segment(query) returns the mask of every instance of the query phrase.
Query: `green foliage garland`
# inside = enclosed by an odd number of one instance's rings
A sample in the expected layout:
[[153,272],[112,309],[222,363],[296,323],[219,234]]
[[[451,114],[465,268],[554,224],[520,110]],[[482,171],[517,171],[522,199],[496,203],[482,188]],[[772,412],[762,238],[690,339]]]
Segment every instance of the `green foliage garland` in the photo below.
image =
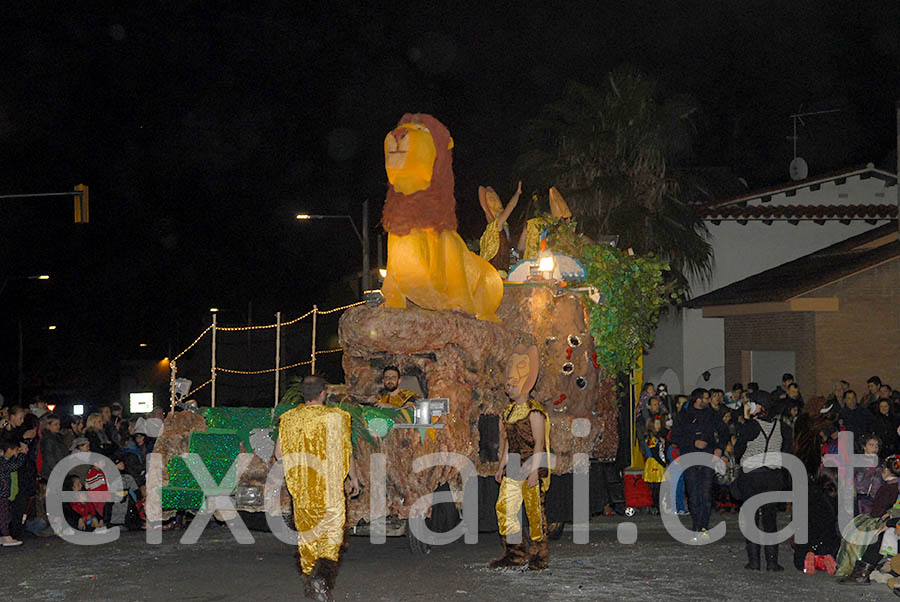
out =
[[597,354],[597,362],[603,372],[608,375],[631,371],[636,367],[642,350],[652,344],[661,310],[671,300],[676,300],[679,296],[665,284],[663,274],[669,267],[666,262],[652,255],[644,257],[628,254],[608,245],[587,244],[582,247],[582,261],[586,270],[586,283],[599,291],[601,295],[601,303],[589,302],[590,328]]

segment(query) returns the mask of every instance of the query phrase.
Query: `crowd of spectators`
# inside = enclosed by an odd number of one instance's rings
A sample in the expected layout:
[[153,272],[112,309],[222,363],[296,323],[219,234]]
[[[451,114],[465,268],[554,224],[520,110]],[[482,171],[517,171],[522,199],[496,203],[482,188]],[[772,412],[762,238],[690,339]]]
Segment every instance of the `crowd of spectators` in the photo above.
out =
[[[161,424],[162,410],[158,409],[146,417],[125,418],[119,403],[102,406],[86,416],[60,416],[49,410],[45,402],[37,401],[29,407],[14,406],[0,410],[0,546],[9,547],[21,545],[26,532],[41,537],[78,531],[102,531],[110,525],[121,525],[130,530],[144,529],[143,507],[146,494],[145,482],[146,456],[152,451],[155,440],[151,435],[159,432],[154,423]],[[74,501],[63,501],[63,517],[55,517],[47,513],[47,489],[52,477],[61,483],[62,491],[75,492]],[[101,455],[117,467],[122,478],[121,487],[112,492],[102,464],[89,456],[88,452]],[[76,459],[64,474],[54,475],[54,469],[71,454],[76,454]]]
[[[820,571],[841,576],[841,584],[868,584],[872,579],[897,584],[900,570],[891,571],[891,552],[896,555],[900,516],[897,477],[900,472],[900,396],[876,375],[867,380],[863,396],[858,396],[845,379],[835,383],[830,395],[805,402],[798,383],[786,372],[780,385],[770,392],[761,391],[756,383],[735,384],[730,391],[696,389],[688,395],[670,395],[663,385],[644,384],[635,409],[635,431],[645,459],[644,478],[653,493],[653,514],[661,508],[659,492],[664,470],[678,457],[691,452],[711,453],[716,459],[707,467],[693,467],[671,475],[675,512],[690,515],[696,543],[705,541],[712,511],[735,512],[743,501],[759,492],[791,490],[791,481],[783,463],[783,454],[792,453],[802,461],[807,473],[809,541],[802,545],[791,540],[794,567],[809,574]],[[843,538],[838,523],[838,469],[824,464],[825,455],[839,453],[838,439],[843,432],[852,433],[854,449],[848,451],[871,458],[868,466],[853,469],[853,526],[863,534],[862,541]],[[777,512],[793,513],[792,504],[767,504],[755,513],[756,523],[763,532],[776,532]],[[747,540],[748,570],[762,570],[761,547]],[[778,546],[763,546],[766,570],[783,571],[778,558]],[[894,594],[900,596],[900,583]]]

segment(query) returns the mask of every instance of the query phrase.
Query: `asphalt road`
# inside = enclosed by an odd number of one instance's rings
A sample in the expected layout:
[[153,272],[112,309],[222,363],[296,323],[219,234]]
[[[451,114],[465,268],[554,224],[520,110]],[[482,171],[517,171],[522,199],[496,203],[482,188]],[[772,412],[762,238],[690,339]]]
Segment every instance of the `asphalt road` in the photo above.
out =
[[[560,541],[551,542],[549,570],[542,572],[506,573],[487,570],[487,563],[501,552],[497,534],[481,534],[475,546],[459,542],[441,547],[424,556],[412,556],[405,538],[389,538],[384,545],[372,545],[367,538],[352,537],[335,590],[336,600],[371,601],[449,601],[580,600],[603,601],[704,600],[726,601],[737,600],[844,602],[850,598],[857,602],[895,600],[885,585],[873,584],[867,587],[839,586],[835,578],[822,574],[807,576],[793,569],[786,544],[782,544],[783,573],[752,573],[743,569],[745,557],[735,515],[725,516],[729,532],[724,540],[704,546],[687,546],[676,542],[665,531],[658,517],[638,516],[630,519],[595,517],[592,521],[589,544],[575,545],[568,528]],[[103,546],[76,546],[55,538],[29,538],[19,548],[0,548],[0,600],[131,601],[223,601],[304,600],[293,547],[282,543],[267,533],[253,532],[255,544],[238,545],[226,527],[210,525],[196,545],[179,544],[180,532],[165,532],[162,545],[147,545],[143,533],[123,532],[118,541]],[[617,543],[616,527],[623,520],[637,523],[639,537],[633,546]]]

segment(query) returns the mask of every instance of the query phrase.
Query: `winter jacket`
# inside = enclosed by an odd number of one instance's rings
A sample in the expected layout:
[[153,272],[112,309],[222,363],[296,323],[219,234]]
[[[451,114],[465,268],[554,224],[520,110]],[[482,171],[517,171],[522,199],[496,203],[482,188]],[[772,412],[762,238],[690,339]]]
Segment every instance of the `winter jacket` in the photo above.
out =
[[[721,452],[729,438],[728,429],[720,415],[710,408],[699,410],[692,406],[686,406],[676,416],[672,431],[672,442],[678,446],[681,455],[693,452],[713,453],[718,448]],[[701,440],[707,443],[706,447],[702,449],[694,448],[695,440]]]
[[40,476],[45,480],[49,480],[53,468],[64,458],[68,455],[69,451],[64,442],[63,436],[59,433],[53,433],[49,431],[45,431],[42,436],[40,442],[40,449],[42,461],[41,465]]
[[11,477],[12,473],[16,472],[26,463],[26,454],[20,453],[10,459],[0,456],[0,498],[5,499],[9,498],[11,491]]

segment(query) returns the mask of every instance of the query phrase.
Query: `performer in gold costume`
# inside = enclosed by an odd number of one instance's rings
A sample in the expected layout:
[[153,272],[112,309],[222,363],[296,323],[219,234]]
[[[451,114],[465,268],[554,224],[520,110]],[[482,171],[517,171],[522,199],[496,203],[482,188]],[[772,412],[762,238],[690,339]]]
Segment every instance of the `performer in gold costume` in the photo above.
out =
[[[549,433],[550,425],[548,416],[541,404],[529,398],[537,378],[539,363],[537,347],[526,348],[520,345],[514,351],[509,361],[506,391],[511,402],[502,413],[506,436],[495,477],[501,486],[496,507],[499,529],[505,548],[505,555],[489,564],[491,568],[510,568],[527,566],[529,570],[542,570],[548,567],[548,544],[545,497],[550,481]],[[507,470],[509,454],[519,454],[522,465],[521,476]],[[528,538],[524,536],[518,514],[523,502],[529,525]],[[511,544],[509,540],[522,542]]]
[[359,485],[353,460],[350,433],[350,415],[343,410],[325,406],[326,382],[320,377],[310,376],[303,379],[301,390],[306,403],[284,413],[280,419],[276,458],[284,460],[285,477],[293,502],[295,526],[298,532],[299,565],[306,581],[305,592],[307,597],[320,602],[333,602],[332,590],[337,574],[340,555],[344,540],[344,527],[346,512],[346,494],[352,497],[359,493]]
[[399,369],[395,366],[387,366],[383,369],[382,382],[385,393],[376,402],[376,407],[401,409],[404,408],[413,408],[417,394],[407,389],[399,388],[400,376]]

